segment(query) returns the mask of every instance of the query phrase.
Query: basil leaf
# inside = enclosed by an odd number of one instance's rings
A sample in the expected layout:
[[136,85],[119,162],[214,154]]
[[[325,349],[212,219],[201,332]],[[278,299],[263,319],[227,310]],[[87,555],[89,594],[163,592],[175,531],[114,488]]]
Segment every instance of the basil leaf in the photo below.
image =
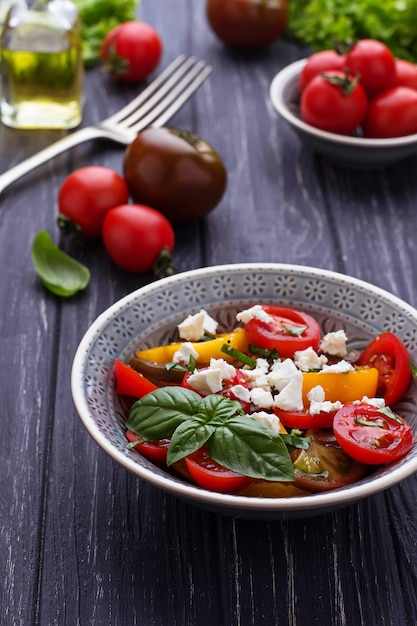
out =
[[221,425],[229,418],[237,414],[240,415],[244,415],[244,411],[240,402],[231,400],[220,395],[215,394],[211,394],[203,398],[198,410],[206,415],[206,421],[212,421]]
[[45,231],[40,231],[35,238],[32,247],[32,260],[36,271],[41,281],[46,288],[56,295],[66,297],[71,296],[83,289],[88,285],[90,278],[90,272],[86,267],[59,249],[53,242],[49,234]]
[[246,365],[253,369],[256,367],[256,359],[254,359],[245,354],[226,343],[222,345],[221,350],[224,353]]
[[390,407],[388,406],[379,409],[379,413],[383,414],[385,416],[389,419],[397,423],[402,425],[403,423],[402,419],[394,413]]
[[203,416],[198,415],[187,420],[179,425],[174,432],[168,449],[167,462],[168,466],[201,448],[208,440],[216,428],[214,424],[207,423]]
[[210,456],[217,462],[231,470],[250,477],[274,481],[294,481],[294,469],[287,449],[281,437],[273,434],[261,424],[252,419],[238,416],[229,419],[225,425],[217,427],[209,441]]
[[307,450],[311,441],[312,441],[313,437],[301,437],[295,434],[295,432],[292,432],[288,434],[282,433],[280,436],[289,451],[290,452],[297,448]]
[[198,413],[201,397],[195,392],[185,388],[174,386],[169,386],[152,391],[136,402],[132,407],[125,427],[146,440],[157,440],[171,437],[177,427],[183,422]]

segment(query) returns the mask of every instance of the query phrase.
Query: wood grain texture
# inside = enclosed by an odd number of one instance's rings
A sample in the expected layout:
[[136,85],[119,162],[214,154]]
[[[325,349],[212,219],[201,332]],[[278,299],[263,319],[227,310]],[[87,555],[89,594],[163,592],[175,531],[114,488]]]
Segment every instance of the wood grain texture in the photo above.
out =
[[[70,389],[70,372],[74,353],[83,334],[98,315],[117,299],[149,281],[151,277],[126,274],[114,266],[99,243],[91,245],[62,238],[55,224],[57,190],[68,172],[87,164],[103,164],[122,172],[123,148],[99,141],[79,147],[47,164],[4,193],[0,201],[1,398],[0,570],[4,582],[0,591],[1,624],[5,626],[197,626],[320,625],[345,626],[415,626],[417,622],[417,480],[415,475],[392,489],[360,503],[317,518],[287,522],[262,522],[222,517],[194,508],[140,481],[112,462],[87,435],[74,409]],[[228,189],[218,208],[202,222],[176,228],[175,260],[180,270],[222,263],[276,261],[316,266],[339,271],[373,282],[416,306],[417,157],[381,172],[342,170],[306,150],[272,109],[267,91],[275,73],[307,52],[283,39],[259,54],[239,54],[226,50],[208,30],[203,3],[190,0],[143,1],[139,16],[156,27],[164,41],[163,67],[182,51],[203,58],[213,66],[212,76],[171,122],[176,126],[196,131],[217,148],[228,167]],[[93,279],[86,292],[64,302],[44,291],[35,277],[30,258],[30,245],[39,229],[47,229],[59,244],[90,267]],[[138,86],[115,84],[95,69],[87,73],[84,126],[98,121],[124,105],[137,91]],[[60,133],[13,132],[0,126],[1,166],[2,171],[54,140]]]

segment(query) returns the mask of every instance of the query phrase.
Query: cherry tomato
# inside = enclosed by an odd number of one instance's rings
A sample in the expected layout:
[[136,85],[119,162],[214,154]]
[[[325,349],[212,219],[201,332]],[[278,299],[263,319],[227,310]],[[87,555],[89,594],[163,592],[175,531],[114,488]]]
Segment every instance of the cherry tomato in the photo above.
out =
[[376,395],[384,398],[387,405],[392,406],[402,399],[411,384],[412,378],[412,373],[408,351],[400,339],[394,334],[390,332],[384,332],[372,340],[359,357],[357,364],[375,367],[378,371],[378,383]]
[[186,466],[191,477],[198,485],[208,490],[224,493],[230,493],[238,491],[249,485],[253,479],[230,470],[219,464],[210,457],[207,447],[204,446],[192,454],[185,457]]
[[161,58],[163,46],[158,33],[149,25],[140,21],[129,21],[118,25],[107,34],[103,41],[100,54],[103,61],[103,69],[113,77],[125,81],[137,81],[142,80],[152,73],[159,63]]
[[397,86],[383,92],[374,98],[369,104],[367,114],[363,123],[363,131],[365,136],[371,138],[384,138],[404,136],[417,133],[417,91],[409,87]]
[[272,305],[263,305],[262,307],[267,314],[271,316],[271,322],[267,322],[254,318],[245,324],[245,333],[248,344],[252,344],[268,350],[276,350],[281,358],[293,357],[295,351],[303,350],[311,346],[313,349],[317,350],[320,342],[320,329],[319,325],[315,319],[306,313],[285,307],[280,307]]
[[366,468],[365,464],[354,459],[347,454],[339,444],[331,430],[308,430],[303,435],[307,437],[313,437],[307,450],[297,450],[291,453],[295,475],[295,486],[312,492],[327,491],[342,487],[357,481],[365,474]]
[[349,135],[361,124],[365,116],[367,108],[367,98],[361,84],[352,76],[347,76],[344,72],[335,70],[318,75],[311,79],[301,94],[300,109],[303,121],[322,130],[334,133]]
[[270,44],[282,35],[286,29],[288,18],[288,0],[207,0],[206,11],[208,22],[215,35],[224,43],[230,47],[244,49],[254,49],[264,47]]
[[417,64],[401,59],[396,59],[396,65],[397,85],[402,86],[406,86],[417,90]]
[[156,464],[162,465],[166,462],[170,440],[171,439],[165,439],[154,441],[148,441],[146,442],[142,441],[140,437],[131,431],[127,429],[126,434],[127,439],[131,442],[138,441],[138,445],[134,446],[136,450],[146,458]]
[[274,407],[274,411],[284,426],[291,428],[302,429],[300,430],[315,428],[319,429],[324,428],[331,428],[336,411],[322,412],[312,415],[307,411],[285,411],[277,407]]
[[413,437],[411,427],[399,416],[388,410],[388,412],[364,403],[346,405],[336,413],[333,425],[334,434],[345,452],[358,461],[369,464],[382,464],[387,463],[406,455],[411,448]]
[[346,56],[338,53],[335,49],[329,49],[316,52],[309,57],[298,78],[298,84],[300,92],[302,92],[311,79],[323,72],[327,72],[335,70],[342,71],[346,64]]
[[126,182],[133,200],[153,207],[162,213],[173,223],[185,223],[202,218],[218,204],[225,190],[227,179],[226,170],[221,158],[214,148],[193,133],[169,128],[148,128],[141,132],[128,147],[125,153],[123,169]]
[[354,44],[346,56],[346,64],[350,71],[354,75],[359,75],[361,83],[369,97],[373,97],[377,94],[396,85],[396,67],[394,55],[387,46],[378,40],[370,39],[363,39]]
[[142,397],[148,393],[159,388],[155,385],[139,372],[135,370],[131,367],[116,358],[114,366],[115,367],[116,389],[116,394],[129,395],[138,398]]
[[107,212],[114,207],[127,202],[130,197],[126,183],[122,177],[110,168],[99,166],[87,166],[74,171],[63,181],[58,194],[58,224],[65,231],[77,231],[85,238],[100,238],[104,218]]
[[171,254],[174,246],[174,232],[169,222],[162,214],[150,207],[136,204],[125,204],[110,210],[104,219],[102,231],[103,242],[108,253],[114,262],[124,269],[133,272],[148,272],[152,271],[164,250]]

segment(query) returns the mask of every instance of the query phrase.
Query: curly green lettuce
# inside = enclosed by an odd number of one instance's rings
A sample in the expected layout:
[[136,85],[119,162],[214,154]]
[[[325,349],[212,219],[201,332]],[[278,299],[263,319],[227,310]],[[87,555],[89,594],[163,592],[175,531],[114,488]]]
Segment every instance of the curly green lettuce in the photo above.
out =
[[131,20],[137,19],[138,0],[73,0],[77,7],[80,14],[82,26],[81,28],[83,44],[83,57],[86,65],[90,66],[99,60],[99,56],[101,44],[107,33],[120,23]]
[[393,52],[395,56],[417,62],[417,0],[411,0],[328,0],[291,0],[290,7],[290,15],[287,33],[300,42],[312,47],[314,51],[334,47],[335,42],[346,42],[364,38],[373,38],[384,42]]

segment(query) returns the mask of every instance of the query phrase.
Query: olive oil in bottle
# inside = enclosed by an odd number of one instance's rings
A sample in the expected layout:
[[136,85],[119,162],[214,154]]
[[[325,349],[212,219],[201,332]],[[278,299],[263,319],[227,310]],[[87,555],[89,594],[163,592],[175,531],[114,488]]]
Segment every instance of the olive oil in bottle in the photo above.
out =
[[2,122],[9,127],[24,129],[69,129],[79,125],[82,119],[82,102],[83,68],[81,45],[80,22],[76,6],[69,0],[36,0],[29,5],[25,0],[19,0],[8,13],[2,32],[1,43],[2,91],[0,110]]

